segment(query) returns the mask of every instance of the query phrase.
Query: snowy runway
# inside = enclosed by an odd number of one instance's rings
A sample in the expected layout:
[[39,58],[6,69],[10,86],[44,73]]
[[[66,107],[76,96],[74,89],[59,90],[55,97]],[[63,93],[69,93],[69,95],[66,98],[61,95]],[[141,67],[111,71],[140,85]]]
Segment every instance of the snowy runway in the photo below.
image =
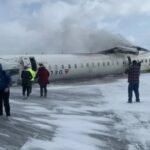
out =
[[150,148],[150,96],[149,92],[150,76],[149,74],[142,74],[141,77],[140,87],[141,103],[127,104],[127,88],[128,84],[126,79],[107,78],[103,79],[97,79],[89,81],[56,85],[50,84],[49,89],[48,98],[44,99],[39,97],[39,88],[35,86],[32,94],[30,100],[23,100],[21,97],[21,90],[18,86],[11,89],[11,99],[10,99],[12,115],[10,121],[4,117],[0,118],[0,150],[74,150],[149,150]]

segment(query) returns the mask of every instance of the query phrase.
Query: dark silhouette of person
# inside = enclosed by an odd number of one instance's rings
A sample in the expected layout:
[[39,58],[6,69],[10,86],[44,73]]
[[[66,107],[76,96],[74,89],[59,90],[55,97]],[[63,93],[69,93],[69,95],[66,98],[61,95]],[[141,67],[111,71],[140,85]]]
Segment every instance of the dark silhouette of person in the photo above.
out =
[[28,98],[30,94],[31,81],[32,77],[31,73],[27,70],[29,68],[26,66],[24,66],[24,70],[21,72],[22,86],[22,94],[24,98]]
[[128,89],[128,103],[132,103],[132,93],[134,92],[136,100],[136,102],[140,102],[139,93],[139,80],[140,72],[141,62],[139,62],[135,60],[133,60],[132,63],[129,63],[129,67],[127,71],[128,77],[128,84],[129,82]]
[[41,62],[39,65],[39,66],[36,76],[37,79],[40,86],[40,94],[41,98],[42,96],[46,97],[47,95],[47,85],[49,82],[49,72]]
[[11,79],[9,75],[4,71],[1,64],[0,65],[0,116],[4,115],[3,114],[3,105],[4,105],[6,116],[10,116],[11,115],[10,112],[10,107],[9,100],[10,92],[9,88],[11,83]]

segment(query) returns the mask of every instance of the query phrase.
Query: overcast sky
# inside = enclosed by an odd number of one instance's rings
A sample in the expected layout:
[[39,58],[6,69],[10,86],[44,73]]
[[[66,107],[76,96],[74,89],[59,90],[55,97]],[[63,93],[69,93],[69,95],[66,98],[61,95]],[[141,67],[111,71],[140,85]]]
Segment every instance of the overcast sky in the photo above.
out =
[[150,18],[149,20],[150,12],[150,1],[148,0],[78,0],[0,0],[0,54],[39,53],[66,53],[85,52],[89,51],[92,52],[113,47],[119,45],[137,45],[146,48],[150,48]]

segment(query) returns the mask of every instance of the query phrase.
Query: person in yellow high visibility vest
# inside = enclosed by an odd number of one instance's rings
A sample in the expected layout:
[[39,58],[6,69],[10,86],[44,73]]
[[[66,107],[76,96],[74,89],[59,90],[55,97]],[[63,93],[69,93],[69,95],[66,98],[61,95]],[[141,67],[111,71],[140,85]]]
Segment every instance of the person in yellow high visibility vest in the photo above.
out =
[[27,70],[31,73],[32,77],[31,79],[31,83],[30,86],[31,84],[30,89],[30,94],[32,91],[32,83],[33,83],[35,79],[36,73],[30,66]]

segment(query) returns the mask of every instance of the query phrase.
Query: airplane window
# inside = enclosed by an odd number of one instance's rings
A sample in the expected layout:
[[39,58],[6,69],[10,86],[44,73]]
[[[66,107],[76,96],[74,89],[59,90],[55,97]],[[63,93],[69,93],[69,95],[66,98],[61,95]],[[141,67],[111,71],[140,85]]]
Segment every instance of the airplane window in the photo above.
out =
[[55,70],[57,70],[58,66],[56,64],[55,66]]
[[107,63],[108,67],[110,64],[108,61]]
[[103,66],[105,66],[105,62],[103,62]]
[[127,62],[123,61],[123,65],[127,64],[125,63]]
[[68,66],[69,70],[71,67],[70,63]]
[[94,67],[94,62],[92,62],[92,66]]
[[77,68],[77,64],[74,64],[74,67]]
[[119,65],[119,62],[117,60],[117,65]]
[[24,66],[24,63],[22,59],[20,63],[20,64]]
[[62,74],[64,72],[61,70],[59,70],[59,74]]
[[100,63],[98,61],[97,65],[100,66]]
[[90,64],[86,63],[86,66],[89,67],[89,65]]
[[84,68],[84,66],[85,65],[81,64],[81,68]]
[[64,69],[64,65],[61,65],[62,69]]
[[57,69],[56,71],[55,69],[55,75],[59,74],[58,73]]
[[5,73],[8,73],[10,75],[15,75],[19,73],[19,69],[10,69],[5,71],[7,72]]
[[147,59],[145,61],[147,64]]
[[49,70],[51,70],[51,66],[49,66]]

